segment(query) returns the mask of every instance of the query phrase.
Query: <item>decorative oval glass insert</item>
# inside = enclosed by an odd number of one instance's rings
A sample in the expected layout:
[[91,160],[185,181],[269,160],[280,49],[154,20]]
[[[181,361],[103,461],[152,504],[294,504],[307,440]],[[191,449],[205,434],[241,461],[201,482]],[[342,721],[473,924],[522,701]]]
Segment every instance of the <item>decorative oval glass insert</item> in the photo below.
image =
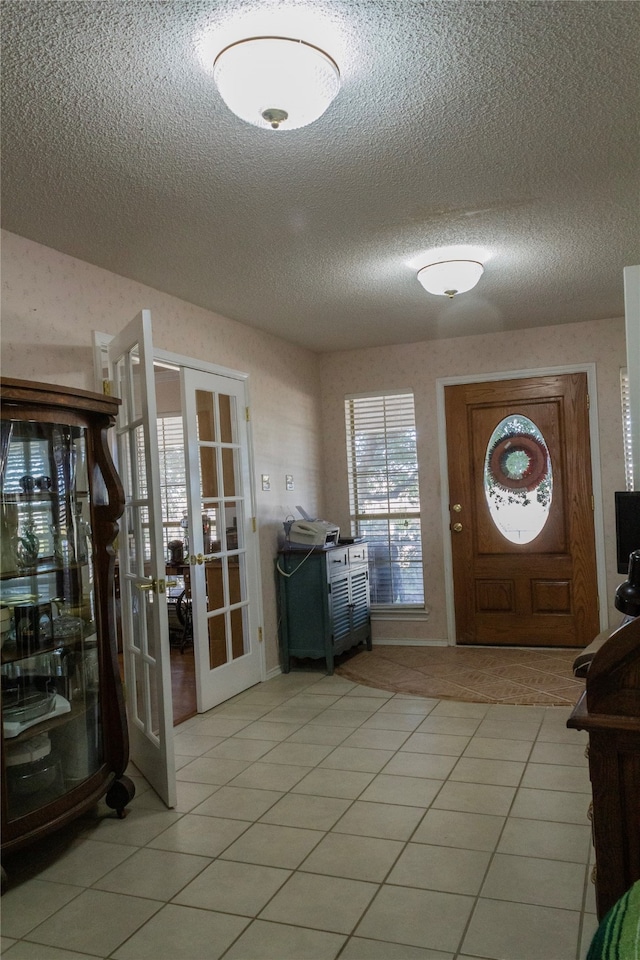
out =
[[484,469],[484,491],[491,517],[496,527],[505,538],[513,543],[522,544],[531,542],[540,534],[548,518],[552,499],[553,485],[552,467],[548,448],[540,431],[533,421],[520,414],[512,414],[501,421],[492,433],[487,448]]

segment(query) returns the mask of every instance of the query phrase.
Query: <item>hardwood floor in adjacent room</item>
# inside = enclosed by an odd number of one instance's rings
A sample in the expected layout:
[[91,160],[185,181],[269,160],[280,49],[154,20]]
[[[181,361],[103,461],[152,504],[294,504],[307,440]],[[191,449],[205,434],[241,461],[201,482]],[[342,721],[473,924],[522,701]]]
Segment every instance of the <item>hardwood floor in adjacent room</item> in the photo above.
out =
[[171,669],[174,727],[196,714],[195,660],[193,646],[192,644],[185,647],[182,653],[179,647],[171,647]]

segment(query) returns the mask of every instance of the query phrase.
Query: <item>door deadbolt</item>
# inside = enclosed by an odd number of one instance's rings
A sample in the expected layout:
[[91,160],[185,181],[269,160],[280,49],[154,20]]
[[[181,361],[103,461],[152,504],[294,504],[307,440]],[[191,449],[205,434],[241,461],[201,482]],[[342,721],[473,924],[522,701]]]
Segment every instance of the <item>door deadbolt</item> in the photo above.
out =
[[464,526],[460,523],[458,522],[454,524],[453,525],[452,529],[456,532],[461,532]]

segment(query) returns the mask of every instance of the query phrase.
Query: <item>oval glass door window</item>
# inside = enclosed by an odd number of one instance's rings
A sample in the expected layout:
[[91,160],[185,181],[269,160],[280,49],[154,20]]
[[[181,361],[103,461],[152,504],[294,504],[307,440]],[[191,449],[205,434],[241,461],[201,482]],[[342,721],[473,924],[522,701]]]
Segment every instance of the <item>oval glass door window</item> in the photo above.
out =
[[484,491],[491,517],[496,527],[508,541],[518,544],[525,544],[532,541],[539,535],[548,519],[552,499],[553,483],[551,460],[546,443],[538,427],[528,418],[519,414],[513,414],[500,422],[490,437],[485,458],[484,475]]

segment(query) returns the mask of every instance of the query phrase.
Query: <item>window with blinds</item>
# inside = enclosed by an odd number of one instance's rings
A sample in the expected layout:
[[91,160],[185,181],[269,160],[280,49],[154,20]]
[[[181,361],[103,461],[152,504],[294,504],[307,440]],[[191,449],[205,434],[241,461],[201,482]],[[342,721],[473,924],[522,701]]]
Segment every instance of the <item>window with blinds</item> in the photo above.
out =
[[620,372],[620,382],[622,417],[625,471],[626,491],[634,491],[633,465],[632,454],[632,434],[628,371],[623,368]]
[[[3,493],[19,495],[24,492],[20,479],[25,475],[35,478],[49,475],[51,471],[48,440],[35,437],[9,444],[2,480]],[[53,534],[50,524],[51,506],[47,503],[39,503],[36,494],[28,509],[28,520],[39,543],[39,557],[51,557],[54,551]],[[19,536],[24,535],[25,531],[22,526],[16,531]],[[37,431],[37,424],[33,428]]]
[[[162,416],[157,418],[157,428],[160,470],[160,493],[162,505],[162,517],[163,539],[165,551],[170,540],[184,540],[184,530],[181,525],[182,516],[187,513],[187,494],[183,428],[182,416]],[[138,457],[144,461],[144,450],[142,433],[138,432]]]
[[352,535],[365,537],[369,545],[369,568],[372,605],[424,605],[424,592],[418,471],[414,399],[411,393],[389,393],[376,395],[346,397],[345,406],[348,476]]

